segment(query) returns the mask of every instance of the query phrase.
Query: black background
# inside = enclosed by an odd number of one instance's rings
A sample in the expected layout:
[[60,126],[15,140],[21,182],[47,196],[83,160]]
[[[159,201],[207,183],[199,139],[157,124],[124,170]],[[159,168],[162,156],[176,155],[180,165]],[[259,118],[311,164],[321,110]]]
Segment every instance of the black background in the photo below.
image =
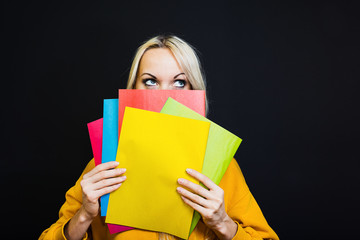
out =
[[[359,199],[355,196],[359,191],[359,94],[359,8],[353,2],[345,1],[298,1],[276,2],[240,1],[194,2],[176,1],[154,2],[149,1],[79,2],[66,3],[62,1],[36,3],[32,2],[4,1],[3,6],[3,56],[4,60],[1,83],[2,109],[2,143],[1,180],[3,217],[9,227],[2,232],[14,239],[36,239],[41,232],[57,220],[57,213],[64,200],[65,191],[73,185],[92,156],[86,123],[102,117],[102,98],[116,98],[118,88],[125,88],[131,61],[137,47],[148,38],[161,33],[172,33],[183,38],[198,49],[206,73],[210,100],[209,118],[242,138],[243,142],[235,156],[242,169],[248,184],[269,223],[282,239],[343,239],[358,236]],[[16,231],[15,226],[20,223],[22,227]]]

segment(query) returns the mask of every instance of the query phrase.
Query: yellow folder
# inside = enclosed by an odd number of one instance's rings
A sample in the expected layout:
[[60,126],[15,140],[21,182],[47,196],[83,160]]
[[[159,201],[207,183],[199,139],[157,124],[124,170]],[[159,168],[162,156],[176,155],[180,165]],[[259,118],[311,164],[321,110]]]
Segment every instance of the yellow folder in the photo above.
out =
[[191,119],[126,107],[118,147],[116,160],[120,163],[118,167],[127,169],[126,175],[127,179],[118,190],[110,194],[106,222],[148,230],[168,233],[184,239],[188,237],[193,214],[193,210],[183,202],[176,190],[178,177],[188,179],[198,184],[196,180],[192,178],[185,172],[186,168],[190,168],[201,171],[205,154],[210,123]]

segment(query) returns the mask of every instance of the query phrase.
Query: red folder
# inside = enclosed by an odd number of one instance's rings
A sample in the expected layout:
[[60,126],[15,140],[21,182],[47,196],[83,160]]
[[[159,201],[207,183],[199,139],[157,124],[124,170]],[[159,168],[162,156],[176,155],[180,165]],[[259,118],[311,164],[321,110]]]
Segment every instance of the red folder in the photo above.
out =
[[151,90],[129,89],[119,89],[119,127],[118,131],[120,136],[121,129],[125,108],[126,106],[129,107],[137,108],[156,112],[160,112],[166,101],[170,97],[182,104],[195,111],[205,117],[205,90]]

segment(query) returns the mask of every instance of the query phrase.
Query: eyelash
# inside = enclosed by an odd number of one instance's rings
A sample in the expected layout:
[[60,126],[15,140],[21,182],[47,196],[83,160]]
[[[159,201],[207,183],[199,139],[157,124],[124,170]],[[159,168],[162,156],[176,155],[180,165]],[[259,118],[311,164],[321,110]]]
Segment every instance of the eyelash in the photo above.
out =
[[[142,81],[144,85],[150,86],[152,85],[147,85],[146,82],[150,80],[154,82],[158,82],[154,79],[152,78],[146,78],[148,79],[143,79],[143,81]],[[181,88],[185,87],[186,86],[186,82],[185,80],[177,79],[178,80],[174,80],[174,82],[181,82],[183,86]]]
[[186,85],[186,81],[184,80],[176,80],[173,82],[181,82],[183,86],[181,87],[185,87]]
[[143,82],[144,85],[148,85],[145,83],[150,80],[154,82],[156,82],[156,80],[151,78],[146,78],[148,79],[144,79]]

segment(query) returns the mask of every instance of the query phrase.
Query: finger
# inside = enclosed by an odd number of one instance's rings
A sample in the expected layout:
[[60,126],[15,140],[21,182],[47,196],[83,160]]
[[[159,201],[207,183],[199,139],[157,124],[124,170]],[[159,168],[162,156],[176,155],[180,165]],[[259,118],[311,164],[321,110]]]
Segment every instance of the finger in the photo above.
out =
[[111,162],[103,163],[98,165],[89,172],[83,176],[84,179],[88,178],[94,175],[99,172],[110,169],[117,167],[119,164],[118,162],[114,161],[109,161]]
[[180,195],[185,197],[193,202],[202,206],[205,208],[209,208],[210,206],[208,201],[202,197],[187,190],[181,187],[179,187],[178,186],[177,191]]
[[182,199],[185,203],[198,212],[202,215],[205,213],[206,209],[203,207],[193,202],[187,198],[183,196],[181,196]]
[[203,187],[188,180],[181,178],[179,178],[178,181],[179,184],[187,188],[197,194],[207,199],[213,199],[212,195],[211,194],[208,190]]
[[126,171],[126,169],[122,168],[118,168],[116,169],[104,170],[100,172],[97,173],[88,179],[89,180],[93,183],[95,183],[97,182],[105,179],[117,177],[125,173]]
[[212,180],[203,174],[199,173],[198,171],[191,169],[186,169],[186,172],[191,176],[198,180],[205,185],[208,189],[213,190],[217,189],[218,187]]
[[98,182],[94,183],[93,188],[94,190],[98,190],[104,188],[122,183],[126,180],[126,176],[122,176],[120,177],[104,179]]
[[122,184],[123,183],[119,183],[119,184],[114,185],[103,188],[96,191],[95,191],[98,197],[99,198],[104,195],[112,192],[118,189]]

